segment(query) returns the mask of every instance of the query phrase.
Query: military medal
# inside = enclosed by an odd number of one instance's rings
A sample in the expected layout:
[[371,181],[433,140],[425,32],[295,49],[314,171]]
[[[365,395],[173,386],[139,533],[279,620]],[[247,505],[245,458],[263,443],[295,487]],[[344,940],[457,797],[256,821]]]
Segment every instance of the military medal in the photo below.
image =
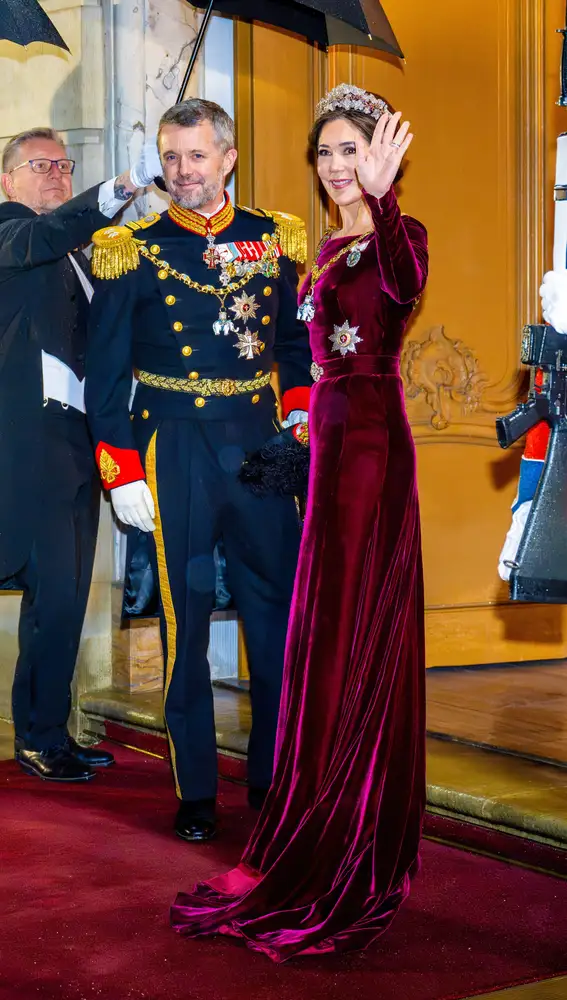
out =
[[334,333],[327,338],[333,343],[332,351],[340,351],[341,356],[345,356],[348,352],[357,353],[356,344],[362,342],[362,338],[357,336],[359,326],[351,327],[346,320],[342,326],[334,325]]
[[362,251],[364,251],[368,245],[368,241],[357,244],[349,253],[346,260],[347,266],[352,267],[356,266],[359,262],[362,255]]
[[242,295],[238,297],[234,297],[234,304],[228,308],[235,313],[235,319],[244,321],[256,318],[256,312],[260,309],[260,305],[255,301],[256,297],[254,294],[250,295],[243,291]]
[[243,333],[238,333],[238,342],[233,345],[239,352],[239,358],[244,358],[250,360],[256,355],[259,355],[266,345],[258,339],[257,333],[252,333],[246,329]]
[[[365,249],[369,241],[362,242],[359,236],[333,255],[321,268],[317,265],[316,261],[312,264],[310,286],[303,302],[298,308],[297,317],[301,321],[309,323],[313,321],[316,312],[314,302],[314,287],[321,276],[335,263],[347,253],[347,266],[354,267],[361,258],[361,251]],[[319,252],[325,244],[326,240],[320,243]]]
[[315,315],[314,298],[312,293],[308,293],[298,309],[297,316],[298,319],[304,322],[309,323],[313,321]]
[[226,336],[233,332],[236,332],[236,328],[233,322],[229,317],[223,304],[220,310],[218,319],[213,324],[213,331],[216,336],[222,335]]

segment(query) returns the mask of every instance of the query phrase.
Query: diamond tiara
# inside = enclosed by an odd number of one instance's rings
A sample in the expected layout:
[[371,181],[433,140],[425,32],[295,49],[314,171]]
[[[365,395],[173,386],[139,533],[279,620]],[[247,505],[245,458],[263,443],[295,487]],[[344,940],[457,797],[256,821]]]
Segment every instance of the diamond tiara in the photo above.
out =
[[364,90],[353,85],[343,83],[332,89],[317,104],[315,112],[315,122],[328,113],[336,110],[357,111],[369,115],[377,120],[385,113],[389,113],[389,109],[385,102]]

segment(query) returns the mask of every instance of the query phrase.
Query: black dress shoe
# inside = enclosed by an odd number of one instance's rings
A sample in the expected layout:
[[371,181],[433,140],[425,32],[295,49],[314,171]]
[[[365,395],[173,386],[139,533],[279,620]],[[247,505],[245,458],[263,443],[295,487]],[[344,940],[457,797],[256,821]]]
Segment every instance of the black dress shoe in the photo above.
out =
[[248,787],[248,803],[251,808],[259,811],[263,808],[269,789],[251,786]]
[[202,842],[210,840],[216,835],[215,800],[211,799],[192,801],[182,801],[178,810],[174,826],[176,834],[183,839],[190,842]]
[[91,747],[85,747],[76,742],[72,736],[68,735],[65,741],[65,749],[78,761],[91,767],[107,767],[114,764],[114,757],[109,751],[102,750],[95,746]]
[[38,751],[27,748],[19,748],[16,752],[15,758],[25,773],[39,777],[45,780],[64,782],[88,781],[95,776],[95,771],[88,765],[83,763],[67,751],[64,746],[60,745],[43,751]]

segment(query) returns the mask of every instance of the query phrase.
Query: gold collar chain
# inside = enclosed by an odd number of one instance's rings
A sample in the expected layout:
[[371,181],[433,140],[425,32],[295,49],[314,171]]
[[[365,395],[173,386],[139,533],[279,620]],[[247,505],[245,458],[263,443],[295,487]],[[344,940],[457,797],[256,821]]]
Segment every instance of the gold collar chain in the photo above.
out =
[[239,280],[218,287],[208,284],[202,284],[193,280],[189,276],[174,269],[168,262],[160,260],[141,243],[138,251],[158,268],[157,278],[164,280],[170,276],[181,281],[190,288],[202,293],[214,295],[220,303],[219,318],[213,322],[212,328],[215,335],[237,333],[237,328],[234,323],[229,317],[225,304],[228,296],[244,287],[256,275],[263,272],[266,277],[278,278],[280,271],[276,253],[278,243],[275,236],[271,236],[266,241],[268,248],[259,261],[251,262],[246,274]]
[[[372,236],[372,231],[358,236],[353,240],[343,247],[334,255],[320,268],[314,260],[311,270],[311,279],[310,292],[312,292],[314,285],[327,270],[343,256],[349,253],[359,244],[367,240]],[[328,241],[327,239],[319,248],[319,253]]]
[[261,259],[251,263],[247,273],[239,280],[220,287],[216,287],[209,284],[202,284],[192,279],[186,274],[179,272],[166,261],[160,260],[143,245],[139,246],[140,253],[158,268],[158,278],[163,280],[170,276],[181,281],[189,287],[199,292],[214,295],[223,303],[228,295],[241,289],[256,275],[262,272],[267,264],[273,268],[273,273],[265,276],[278,277],[279,269],[275,252],[278,245],[276,239],[272,236],[266,241],[268,249]]

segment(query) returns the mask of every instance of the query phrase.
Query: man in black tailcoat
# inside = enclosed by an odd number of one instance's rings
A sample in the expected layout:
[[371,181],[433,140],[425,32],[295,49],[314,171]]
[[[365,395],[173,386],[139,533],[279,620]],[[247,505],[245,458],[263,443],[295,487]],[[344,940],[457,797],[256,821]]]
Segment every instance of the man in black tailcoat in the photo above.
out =
[[98,749],[81,747],[68,733],[72,681],[93,569],[100,503],[98,476],[84,408],[84,376],[89,298],[92,293],[87,259],[79,248],[90,243],[92,232],[109,221],[122,209],[138,187],[152,182],[157,161],[149,143],[132,171],[72,198],[73,165],[56,131],[37,127],[12,138],[3,151],[2,184],[8,200],[0,206],[0,465],[4,473],[0,493],[0,579],[12,578],[23,594],[19,626],[19,652],[12,694],[16,760],[27,773],[54,781],[80,781],[95,777],[94,767],[111,765],[113,756]]

